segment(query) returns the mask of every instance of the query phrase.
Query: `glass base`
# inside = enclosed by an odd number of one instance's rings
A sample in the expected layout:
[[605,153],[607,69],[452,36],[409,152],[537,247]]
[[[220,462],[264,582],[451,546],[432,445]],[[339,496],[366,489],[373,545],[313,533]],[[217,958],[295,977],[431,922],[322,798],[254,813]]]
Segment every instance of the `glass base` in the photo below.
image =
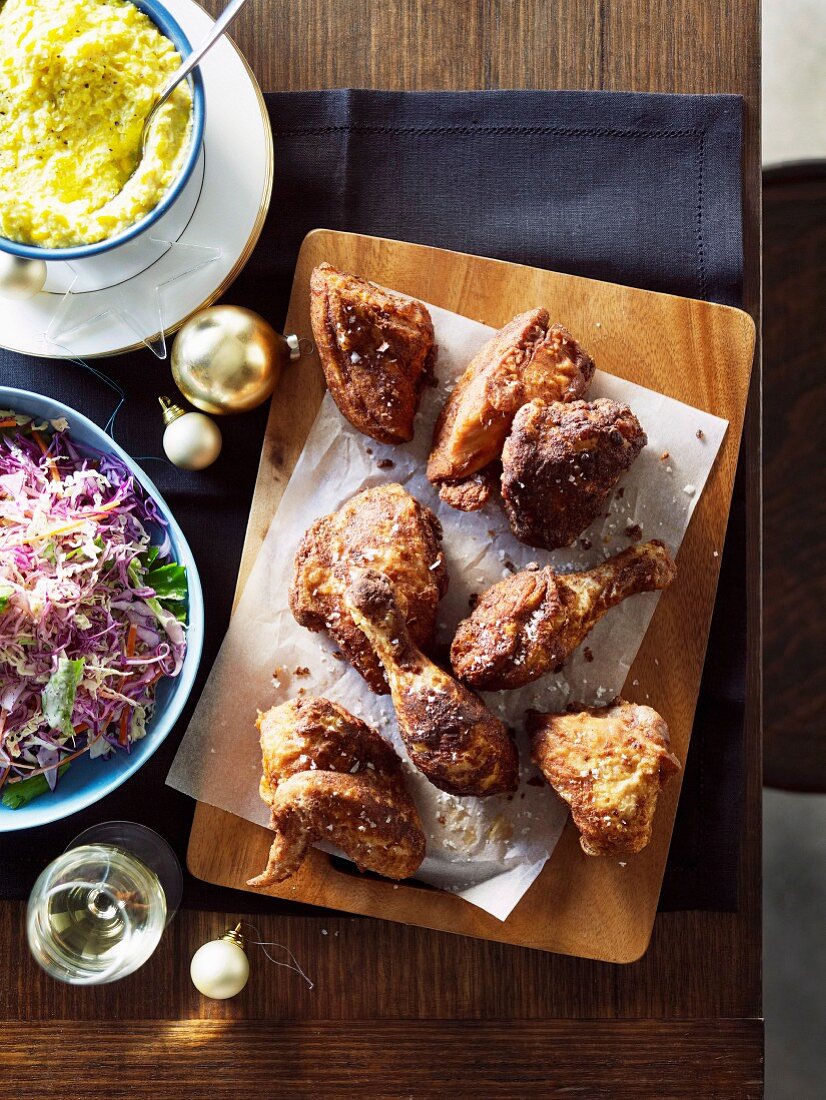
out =
[[183,880],[181,865],[174,851],[165,839],[148,827],[130,821],[111,821],[92,826],[73,839],[66,847],[66,852],[83,845],[96,844],[111,845],[121,848],[142,861],[156,874],[164,891],[167,910],[166,923],[167,927],[177,911],[182,898]]

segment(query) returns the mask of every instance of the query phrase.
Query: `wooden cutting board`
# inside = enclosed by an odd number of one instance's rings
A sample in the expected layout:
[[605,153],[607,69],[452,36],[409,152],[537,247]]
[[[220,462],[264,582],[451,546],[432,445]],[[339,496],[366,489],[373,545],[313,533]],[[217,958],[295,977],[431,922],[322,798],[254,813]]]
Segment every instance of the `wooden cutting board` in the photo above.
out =
[[[605,370],[727,419],[731,423],[678,555],[679,577],[663,595],[622,692],[627,699],[654,704],[667,720],[676,754],[685,762],[693,721],[719,572],[753,357],[755,330],[751,316],[737,309],[424,246],[318,229],[305,238],[298,259],[285,331],[310,338],[308,281],[313,267],[322,261],[497,328],[522,310],[543,305],[572,331]],[[652,841],[644,852],[625,861],[586,857],[570,820],[549,862],[508,919],[503,923],[454,895],[416,884],[395,884],[334,866],[329,856],[315,849],[296,876],[265,891],[273,896],[450,932],[613,962],[631,962],[643,955],[651,936],[679,794],[679,779],[674,779],[660,796]],[[286,370],[272,401],[236,591],[240,594],[323,397],[324,378],[315,352]],[[208,882],[244,890],[246,878],[264,866],[272,835],[266,829],[200,802],[196,807],[187,860],[190,872]]]

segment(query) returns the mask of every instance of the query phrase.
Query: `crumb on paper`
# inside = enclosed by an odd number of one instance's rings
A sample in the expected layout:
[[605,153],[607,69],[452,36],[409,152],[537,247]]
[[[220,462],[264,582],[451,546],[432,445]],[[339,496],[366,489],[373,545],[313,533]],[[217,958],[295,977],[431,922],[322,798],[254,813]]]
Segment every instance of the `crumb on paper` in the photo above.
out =
[[705,439],[705,434],[703,430],[698,428],[695,434],[697,439],[701,441]]
[[687,483],[683,488],[683,493],[690,497],[694,496],[696,492],[696,486],[691,483]]
[[395,463],[390,458],[384,458],[379,460],[377,464],[378,468],[383,470],[395,468]]
[[305,666],[297,666],[294,670],[293,675],[300,678],[305,678],[310,676],[311,672],[309,668]]
[[635,543],[641,541],[643,533],[641,525],[637,523],[635,524],[630,524],[625,528],[625,536]]
[[590,647],[585,646],[583,651],[583,655],[586,662],[591,663],[594,659],[594,655]]
[[660,461],[667,461],[670,457],[670,453],[666,450],[661,453],[660,457]]

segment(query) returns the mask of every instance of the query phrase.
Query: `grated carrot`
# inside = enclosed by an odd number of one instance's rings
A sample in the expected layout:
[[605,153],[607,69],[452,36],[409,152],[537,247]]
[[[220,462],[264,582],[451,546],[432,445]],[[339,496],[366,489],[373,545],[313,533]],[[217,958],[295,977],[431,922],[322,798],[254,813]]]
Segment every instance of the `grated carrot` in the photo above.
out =
[[87,752],[103,735],[103,730],[102,730],[82,748],[67,756],[62,758],[55,764],[33,770],[24,776],[19,776],[9,779],[9,786],[40,774],[43,774],[53,768],[60,767],[72,761]]
[[128,741],[129,707],[124,707],[120,716],[119,743],[121,747],[125,747]]
[[39,447],[43,455],[47,458],[47,462],[49,467],[51,479],[57,483],[61,480],[60,475],[54,462],[48,455],[48,448],[39,432],[33,429],[32,435]]

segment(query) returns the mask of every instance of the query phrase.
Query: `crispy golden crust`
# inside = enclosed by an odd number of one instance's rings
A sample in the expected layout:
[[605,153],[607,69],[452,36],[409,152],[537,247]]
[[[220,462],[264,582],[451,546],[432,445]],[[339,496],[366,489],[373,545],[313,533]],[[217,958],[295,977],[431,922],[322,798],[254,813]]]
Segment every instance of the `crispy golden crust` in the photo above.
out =
[[607,399],[598,399],[592,402],[581,401],[547,404],[535,399],[518,410],[503,450],[501,487],[505,507],[514,536],[527,544],[551,550],[571,544],[604,509],[613,488],[647,443],[647,437],[629,407]]
[[[434,484],[457,483],[474,475],[498,459],[517,410],[535,397],[549,402],[575,400],[583,395],[594,373],[594,362],[563,326],[549,323],[548,311],[537,308],[519,315],[502,328],[474,357],[445,403],[437,422],[427,472],[428,479]],[[462,508],[468,498],[443,496],[448,502]],[[479,499],[471,493],[470,502]]]
[[283,880],[298,871],[310,845],[323,839],[340,848],[362,868],[396,879],[408,878],[419,866],[425,854],[425,838],[418,814],[405,786],[401,764],[393,749],[374,731],[343,708],[323,698],[307,697],[290,701],[259,716],[263,771],[260,790],[262,799],[271,806],[271,827],[276,834],[265,871],[247,883],[260,888]]
[[664,544],[655,540],[629,548],[590,571],[558,575],[549,567],[521,571],[492,586],[482,594],[472,614],[459,624],[451,648],[451,662],[454,672],[464,682],[481,690],[500,690],[520,687],[562,666],[606,611],[631,595],[666,588],[676,575],[676,566]]
[[680,770],[680,763],[670,751],[669,731],[664,720],[655,710],[619,699],[606,708],[584,708],[575,713],[553,714],[527,713],[527,727],[532,739],[532,756],[550,784],[570,806],[584,852],[590,856],[636,854],[649,843],[658,794],[669,778]]
[[311,326],[328,387],[340,411],[361,432],[383,443],[398,443],[413,439],[414,421],[423,387],[433,372],[436,352],[432,322],[428,310],[421,302],[382,289],[360,277],[343,273],[323,262],[311,275]]
[[487,503],[495,488],[499,471],[499,463],[493,463],[483,469],[465,478],[454,481],[444,481],[439,484],[439,496],[447,504],[459,510],[467,512],[478,511]]
[[516,748],[505,726],[470,692],[423,655],[412,640],[394,596],[392,584],[387,577],[370,570],[357,573],[344,598],[352,615],[384,665],[401,733],[413,762],[438,789],[462,796],[484,796],[515,790],[518,783],[518,761]]
[[442,527],[433,513],[409,495],[401,485],[391,483],[368,489],[351,498],[339,511],[316,521],[306,532],[297,550],[289,598],[290,607],[298,623],[312,631],[328,633],[375,693],[386,694],[389,690],[379,661],[344,605],[343,596],[352,569],[373,566],[389,577],[415,643],[426,650],[433,644],[437,606],[447,588],[448,576],[441,547]]

